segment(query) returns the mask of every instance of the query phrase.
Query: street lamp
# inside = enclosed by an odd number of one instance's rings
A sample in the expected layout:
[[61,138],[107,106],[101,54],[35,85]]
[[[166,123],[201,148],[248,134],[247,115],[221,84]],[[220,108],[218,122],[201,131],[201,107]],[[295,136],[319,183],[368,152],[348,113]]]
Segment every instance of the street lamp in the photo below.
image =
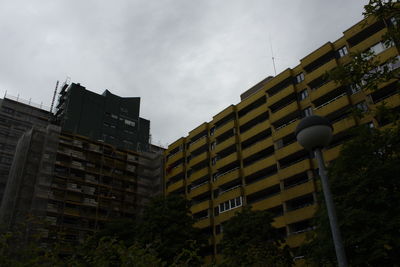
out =
[[333,128],[330,122],[325,118],[313,115],[304,118],[298,125],[295,132],[297,140],[306,150],[314,151],[319,167],[319,174],[321,178],[322,186],[326,204],[334,244],[339,267],[347,267],[347,262],[340,231],[338,226],[336,214],[331,192],[329,187],[328,178],[321,150],[324,147],[328,145],[332,138],[332,134]]

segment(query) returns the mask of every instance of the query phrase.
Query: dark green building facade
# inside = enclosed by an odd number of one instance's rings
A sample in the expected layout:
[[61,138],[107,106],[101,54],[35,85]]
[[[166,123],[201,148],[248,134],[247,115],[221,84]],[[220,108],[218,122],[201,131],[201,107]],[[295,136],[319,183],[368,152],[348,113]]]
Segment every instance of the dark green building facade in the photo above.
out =
[[80,135],[96,140],[100,140],[118,147],[138,151],[147,151],[149,147],[149,141],[150,121],[139,117],[140,109],[140,97],[121,97],[113,94],[106,89],[101,95],[90,91],[78,83],[71,83],[70,85],[64,84],[61,89],[55,117],[57,122],[61,126],[62,131]]

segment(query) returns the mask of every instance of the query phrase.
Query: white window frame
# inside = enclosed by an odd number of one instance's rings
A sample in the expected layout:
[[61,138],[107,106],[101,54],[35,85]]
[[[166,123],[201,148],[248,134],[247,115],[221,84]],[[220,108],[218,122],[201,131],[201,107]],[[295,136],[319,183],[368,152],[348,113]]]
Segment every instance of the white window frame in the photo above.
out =
[[313,115],[313,109],[310,105],[310,107],[305,108],[303,111],[304,116],[307,117]]
[[344,46],[338,49],[339,57],[341,58],[347,55],[348,53],[348,51],[347,46]]
[[306,99],[308,96],[308,91],[309,90],[305,89],[301,91],[300,92],[300,101]]
[[241,196],[234,198],[219,204],[218,206],[219,210],[219,213],[221,213],[234,209],[243,205],[242,196]]
[[296,82],[297,84],[302,82],[303,80],[304,82],[305,77],[303,72],[302,72],[297,75],[296,76]]

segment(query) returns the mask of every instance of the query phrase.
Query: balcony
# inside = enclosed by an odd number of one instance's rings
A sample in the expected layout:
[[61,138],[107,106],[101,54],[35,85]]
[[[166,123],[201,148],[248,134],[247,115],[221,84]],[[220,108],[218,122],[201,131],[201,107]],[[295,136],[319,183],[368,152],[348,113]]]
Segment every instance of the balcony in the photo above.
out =
[[217,216],[216,216],[214,220],[215,220],[215,224],[219,224],[224,222],[228,220],[232,217],[238,212],[242,210],[242,206],[240,206],[238,207],[225,212],[221,213]]
[[333,91],[334,90],[340,86],[334,81],[329,81],[329,82],[323,85],[317,89],[315,90],[311,90],[310,97],[310,98],[312,102],[317,99],[328,93]]
[[230,146],[235,144],[236,142],[236,138],[234,134],[233,136],[232,136],[220,143],[217,143],[216,147],[215,148],[214,152],[217,153],[225,149],[226,148],[230,147]]
[[214,182],[213,181],[213,186],[216,187],[220,186],[222,184],[226,183],[235,179],[239,178],[240,176],[239,168],[235,169],[226,173],[222,174],[216,178]]
[[326,71],[332,70],[333,68],[337,67],[337,63],[335,58],[332,58],[332,59],[317,68],[306,75],[305,78],[306,83],[308,83],[316,79],[322,75],[324,75]]
[[240,137],[242,141],[246,140],[261,132],[261,131],[265,131],[271,127],[269,120],[267,120],[265,121],[260,123],[256,125],[250,129],[240,134]]
[[339,110],[345,107],[350,105],[350,103],[349,98],[346,93],[344,93],[319,106],[314,109],[314,113],[317,115],[322,116],[326,116],[331,113],[332,113],[337,110]]
[[295,92],[294,87],[293,85],[290,85],[272,96],[268,98],[268,105],[272,105],[285,97],[286,97]]
[[382,40],[382,36],[388,31],[384,28],[382,28],[378,31],[376,32],[371,35],[370,33],[367,38],[355,45],[356,46],[351,47],[350,52],[357,52],[364,51],[375,44],[381,41]]
[[293,102],[280,109],[274,113],[271,113],[270,121],[274,122],[282,118],[287,115],[292,113],[298,110],[299,109],[297,101],[293,101]]
[[208,139],[206,135],[202,137],[201,137],[193,142],[191,144],[190,142],[189,151],[192,152],[201,147],[207,144]]
[[211,221],[210,217],[206,218],[205,218],[196,222],[195,222],[193,226],[196,228],[205,228],[210,226],[211,225]]
[[265,158],[258,161],[251,165],[250,165],[243,169],[243,175],[246,176],[251,175],[251,174],[263,169],[268,166],[270,166],[276,164],[276,160],[274,156],[272,155],[270,156]]
[[167,191],[169,193],[177,190],[184,187],[184,180],[181,180],[177,181],[178,182],[172,184],[168,187],[167,188],[166,192]]
[[299,173],[304,172],[311,169],[310,159],[305,159],[292,165],[284,169],[279,170],[279,176],[281,179],[285,179],[286,178],[291,177]]
[[311,65],[315,65],[315,61],[316,62],[320,61],[322,57],[330,52],[332,52],[332,44],[328,42],[329,43],[327,43],[311,53],[307,55],[307,56],[300,60],[303,67],[306,67]]
[[276,157],[278,160],[283,158],[289,155],[299,151],[303,149],[300,144],[296,141],[295,142],[288,145],[284,147],[279,149],[276,151],[275,152]]
[[190,169],[191,166],[192,167],[201,162],[208,159],[208,154],[206,150],[205,152],[201,153],[201,154],[194,157],[193,156],[189,163],[188,165]]
[[304,232],[305,233],[301,233],[293,235],[288,236],[286,240],[286,244],[290,246],[291,247],[298,247],[305,243],[306,237],[306,233]]
[[252,204],[252,209],[255,210],[264,210],[275,207],[282,204],[281,195],[279,194],[276,195],[268,198]]
[[379,101],[375,101],[378,103],[381,102],[385,102],[386,106],[389,108],[394,108],[399,106],[400,104],[400,94],[398,93],[395,94],[390,96]]
[[171,156],[167,159],[167,163],[171,163],[175,162],[180,159],[184,157],[184,151],[180,151],[176,153]]
[[327,162],[329,162],[335,159],[339,156],[341,148],[341,145],[337,146],[336,146],[327,150],[323,151],[324,156],[324,160]]
[[233,162],[238,160],[238,157],[237,152],[235,152],[221,159],[216,162],[215,168],[219,169]]
[[264,113],[268,111],[266,105],[264,104],[251,111],[239,119],[239,125],[243,125],[248,122]]
[[200,170],[192,173],[190,177],[190,181],[193,182],[199,179],[205,177],[203,176],[209,175],[209,171],[208,168],[204,168]]
[[205,183],[191,190],[190,195],[189,193],[190,198],[192,198],[202,194],[206,192],[210,191],[210,184],[209,182],[205,182]]
[[217,138],[220,134],[224,133],[229,130],[234,128],[235,126],[235,120],[233,119],[229,121],[216,129],[214,134]]
[[234,198],[239,197],[242,195],[242,187],[240,186],[238,187],[237,187],[232,190],[227,191],[225,192],[216,199],[214,199],[214,204],[215,202],[218,206],[219,204]]
[[297,126],[300,121],[301,120],[297,120],[290,124],[289,124],[285,127],[283,127],[279,129],[275,129],[275,134],[274,132],[273,138],[274,140],[278,140],[292,133],[294,133]]
[[236,106],[232,105],[223,110],[219,113],[213,117],[213,121],[211,121],[215,124],[218,124],[220,121],[225,119],[231,115],[231,114],[235,112],[235,107]]
[[211,203],[210,199],[209,201],[204,201],[200,203],[193,205],[192,205],[190,209],[191,209],[192,214],[199,212],[206,209],[210,208]]
[[346,130],[355,126],[356,124],[356,122],[354,118],[352,117],[347,117],[343,119],[334,123],[333,126],[334,131],[333,134],[337,134],[338,133]]
[[267,177],[259,181],[246,186],[245,188],[245,192],[247,196],[248,195],[256,192],[261,190],[272,186],[276,184],[279,184],[279,179],[277,175],[272,175],[274,176]]
[[397,50],[395,46],[391,46],[393,47],[385,48],[387,49],[377,55],[376,58],[379,62],[384,63],[388,61],[390,59],[397,56]]
[[180,164],[180,165],[174,168],[169,172],[166,175],[167,179],[176,175],[183,172],[184,170],[184,164]]
[[312,193],[316,191],[315,185],[313,180],[311,180],[309,181],[301,184],[297,186],[291,187],[290,188],[283,191],[282,192],[282,199],[283,201],[287,201],[295,198],[301,196],[311,193]]
[[284,217],[286,222],[286,224],[290,224],[296,222],[312,218],[314,215],[317,209],[317,205],[316,204],[312,204],[312,205],[285,213]]
[[242,158],[247,158],[247,157],[264,149],[273,145],[273,142],[271,137],[267,137],[269,138],[264,139],[243,150],[242,151]]

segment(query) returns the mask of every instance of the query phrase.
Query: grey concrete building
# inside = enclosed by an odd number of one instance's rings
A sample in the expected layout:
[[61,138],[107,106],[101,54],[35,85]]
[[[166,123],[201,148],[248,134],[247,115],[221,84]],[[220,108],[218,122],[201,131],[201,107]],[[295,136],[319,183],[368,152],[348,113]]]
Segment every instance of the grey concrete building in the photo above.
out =
[[34,126],[45,127],[49,124],[50,112],[43,109],[44,107],[25,100],[8,95],[4,95],[4,99],[0,99],[0,204],[2,199],[5,187],[8,177],[14,154],[18,140],[22,135],[25,132],[29,130]]

